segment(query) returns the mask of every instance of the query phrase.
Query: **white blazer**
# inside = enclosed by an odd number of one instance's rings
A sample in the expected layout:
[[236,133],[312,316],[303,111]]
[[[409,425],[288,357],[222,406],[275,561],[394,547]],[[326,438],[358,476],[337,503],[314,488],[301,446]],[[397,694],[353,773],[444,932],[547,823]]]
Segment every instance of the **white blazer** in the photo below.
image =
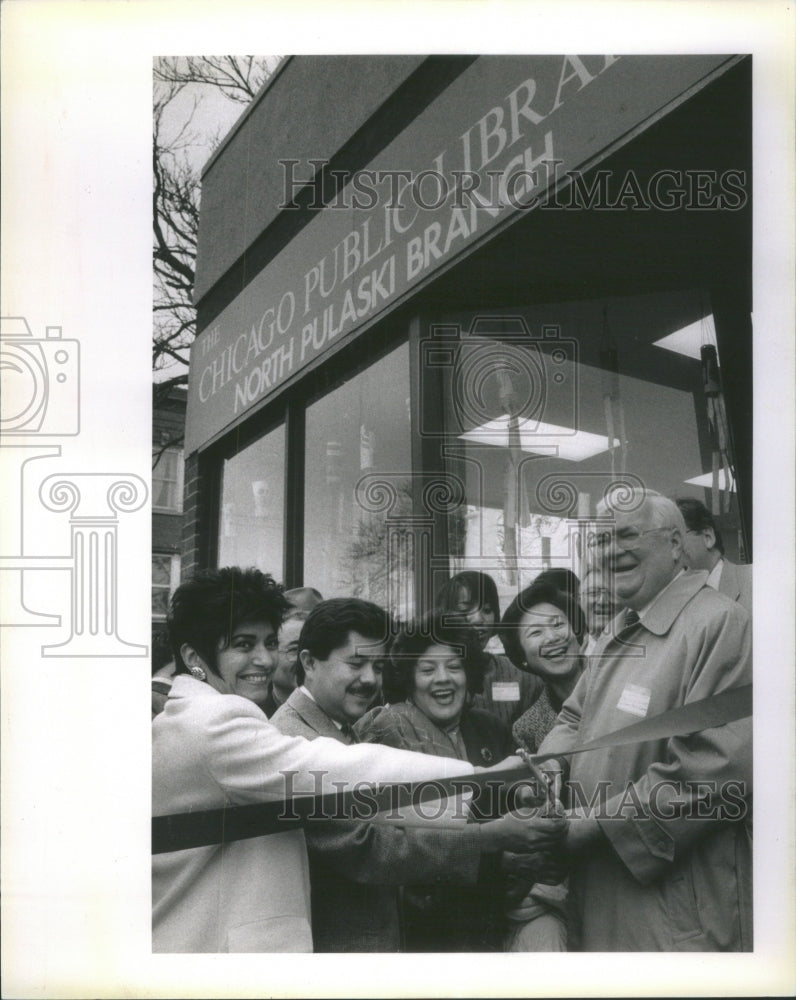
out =
[[[473,774],[470,763],[369,744],[344,745],[327,737],[313,740],[282,735],[250,700],[234,695],[224,695],[185,674],[176,676],[165,709],[153,722],[153,812],[154,816],[284,799],[286,770],[293,773],[293,794],[318,794],[317,780],[309,771],[329,771],[322,793],[339,791],[330,781],[371,782],[409,781]],[[308,863],[303,831],[296,830],[214,846],[197,848],[153,856],[153,952],[312,952]]]

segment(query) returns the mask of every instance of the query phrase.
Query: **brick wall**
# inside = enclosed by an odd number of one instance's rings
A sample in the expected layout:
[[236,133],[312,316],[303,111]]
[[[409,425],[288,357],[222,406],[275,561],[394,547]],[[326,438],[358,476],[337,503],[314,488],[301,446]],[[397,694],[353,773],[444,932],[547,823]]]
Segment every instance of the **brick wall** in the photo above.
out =
[[191,577],[201,566],[200,550],[202,521],[201,500],[201,481],[198,455],[194,454],[186,458],[185,465],[181,568],[181,579],[185,580]]

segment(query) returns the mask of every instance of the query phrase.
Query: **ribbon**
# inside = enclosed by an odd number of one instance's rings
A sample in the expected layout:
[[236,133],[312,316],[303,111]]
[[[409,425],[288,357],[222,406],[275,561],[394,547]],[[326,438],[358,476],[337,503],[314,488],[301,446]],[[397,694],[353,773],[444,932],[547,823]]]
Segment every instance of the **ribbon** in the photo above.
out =
[[535,755],[531,758],[535,763],[570,755],[610,747],[689,735],[747,717],[752,716],[752,684],[730,689],[702,700],[673,709],[590,741],[570,750]]
[[[363,807],[362,793],[339,792],[321,796],[301,796],[286,800],[152,817],[152,853],[157,854],[225,843],[298,829],[315,819],[364,819],[358,811]],[[645,742],[692,734],[752,716],[752,684],[729,690],[662,713],[567,750],[528,756],[531,764],[608,747]],[[463,792],[474,792],[489,785],[494,788],[499,783],[518,784],[534,778],[534,769],[525,767],[486,772],[463,777],[385,784],[367,791],[368,819],[375,820],[374,812],[389,812]],[[412,825],[401,819],[402,826]],[[422,825],[430,825],[427,818]]]

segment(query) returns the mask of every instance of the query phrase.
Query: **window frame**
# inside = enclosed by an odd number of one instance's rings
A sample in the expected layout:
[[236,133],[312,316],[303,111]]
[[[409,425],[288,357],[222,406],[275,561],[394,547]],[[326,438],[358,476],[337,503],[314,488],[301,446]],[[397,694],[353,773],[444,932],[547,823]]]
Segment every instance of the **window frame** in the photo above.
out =
[[418,411],[416,379],[412,375],[414,365],[413,326],[417,317],[399,310],[366,332],[322,354],[296,384],[287,388],[209,447],[199,456],[201,475],[209,487],[205,511],[209,529],[202,540],[207,547],[204,554],[206,565],[218,569],[220,515],[222,499],[224,463],[282,424],[285,428],[284,499],[283,517],[284,529],[283,558],[280,581],[288,588],[303,586],[304,555],[305,487],[304,457],[306,434],[306,411],[314,403],[347,381],[366,370],[403,343],[409,343],[409,372],[412,446],[411,451],[413,470],[415,466],[415,416]]
[[[170,577],[168,587],[168,594],[167,605],[180,582],[181,558],[180,553],[153,551],[151,555],[153,564],[156,558],[160,558],[169,559],[169,571]],[[168,615],[156,613],[153,608],[151,616],[152,621],[160,623],[165,623]],[[165,589],[165,585],[155,584],[153,572],[151,579],[151,592],[153,597],[156,590],[161,591]]]
[[[153,447],[153,460],[157,458],[153,465],[152,472],[152,495],[153,499],[152,508],[153,513],[180,515],[184,513],[184,493],[185,459],[183,447],[168,446],[164,448]],[[156,478],[165,483],[174,483],[176,506],[159,505],[155,503],[156,490],[155,486]],[[156,476],[159,468],[163,468],[162,463],[166,456],[175,456],[177,460],[176,476],[174,480]]]

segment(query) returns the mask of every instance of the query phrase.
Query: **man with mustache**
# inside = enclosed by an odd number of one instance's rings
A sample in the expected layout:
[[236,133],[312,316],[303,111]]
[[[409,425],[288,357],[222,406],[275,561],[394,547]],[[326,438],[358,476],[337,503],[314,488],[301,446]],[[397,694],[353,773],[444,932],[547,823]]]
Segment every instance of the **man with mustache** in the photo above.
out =
[[[542,879],[559,877],[548,868],[548,858],[539,853],[537,865],[534,853],[555,845],[542,842],[547,834],[540,820],[526,817],[520,837],[529,854],[500,854],[501,850],[511,851],[498,825],[513,826],[515,818],[507,816],[488,824],[462,824],[460,829],[436,829],[432,821],[422,830],[348,820],[330,820],[307,825],[306,834],[309,854],[314,948],[320,952],[395,952],[401,947],[396,887],[407,882],[436,882],[440,884],[473,884],[480,878],[496,878],[499,867],[504,873],[531,863]],[[380,696],[382,667],[391,630],[388,613],[371,602],[350,597],[325,600],[308,615],[299,638],[298,687],[270,720],[284,734],[309,738],[330,737],[348,745],[356,742],[351,727]]]
[[[686,735],[608,747],[567,757],[570,822],[565,845],[571,859],[570,894],[575,919],[570,931],[571,951],[751,951],[751,844],[752,730],[750,717]],[[591,538],[592,553],[613,575],[616,597],[625,609],[600,639],[588,665],[539,750],[560,753],[648,718],[751,682],[751,621],[742,606],[707,585],[707,573],[686,570],[684,556],[685,523],[676,503],[658,494],[643,491],[597,507],[607,526]]]

